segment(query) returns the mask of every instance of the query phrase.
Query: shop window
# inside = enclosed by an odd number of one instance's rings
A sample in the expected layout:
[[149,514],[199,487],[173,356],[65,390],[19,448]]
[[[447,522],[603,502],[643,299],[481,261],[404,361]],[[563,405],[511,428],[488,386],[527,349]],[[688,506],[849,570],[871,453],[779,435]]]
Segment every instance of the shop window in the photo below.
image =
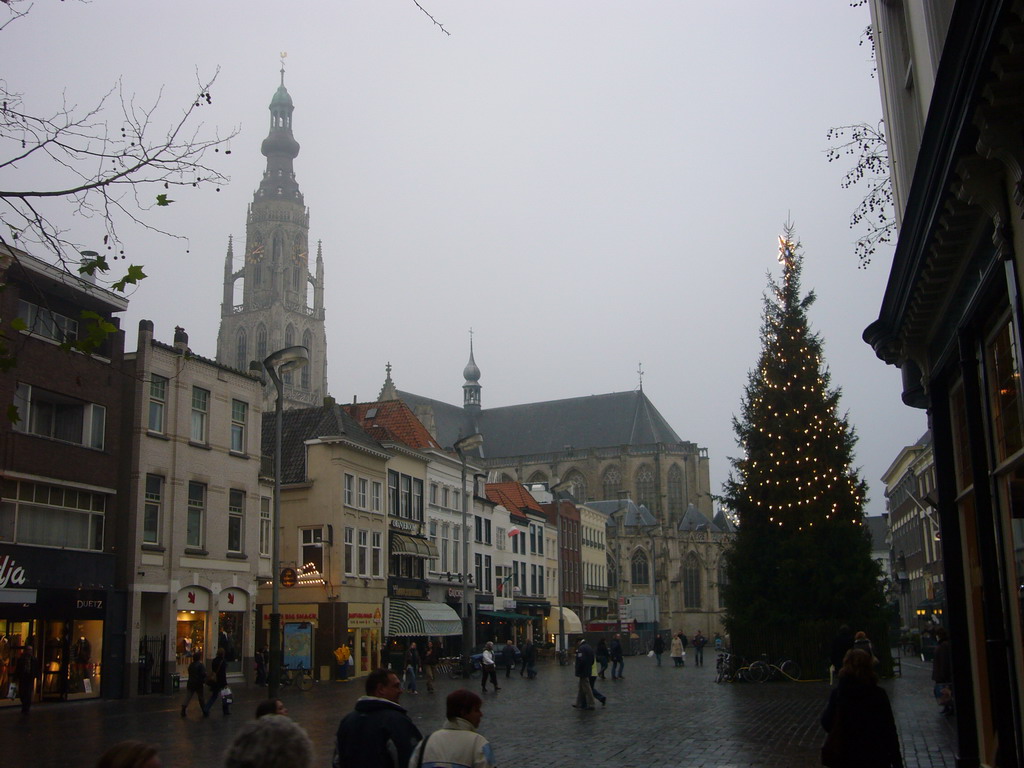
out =
[[1014,339],[1012,325],[1004,322],[987,344],[986,353],[990,394],[990,405],[999,461],[1004,460],[1022,448],[1021,413],[1018,389],[1020,370],[1017,347]]
[[106,410],[104,406],[85,402],[68,396],[22,383],[17,386],[14,403],[18,410],[19,419],[12,427],[18,431],[100,450],[104,448]]
[[192,390],[191,431],[190,438],[192,442],[206,445],[208,441],[208,427],[210,392],[202,388],[193,386]]
[[0,507],[0,528],[9,542],[25,544],[74,549],[103,551],[104,517],[107,497],[102,494],[61,486],[20,481],[4,483],[3,488],[4,499]]
[[207,492],[206,484],[190,481],[188,485],[187,517],[186,522],[186,546],[196,548],[202,548],[205,519]]
[[242,401],[232,399],[231,426],[231,451],[238,453],[246,453],[246,429],[248,409],[248,404]]
[[271,553],[272,540],[271,515],[271,499],[268,497],[261,497],[260,502],[260,554],[268,557]]
[[227,548],[228,552],[241,553],[243,549],[245,492],[238,489],[229,489],[228,516],[228,533]]
[[184,671],[190,663],[193,654],[198,653],[205,658],[205,633],[206,615],[205,611],[181,610],[177,612],[176,631],[176,660],[180,670]]
[[301,567],[308,571],[323,572],[323,527],[305,528],[300,530],[301,543],[300,547],[301,561]]
[[149,394],[148,429],[149,431],[161,434],[165,432],[165,417],[167,397],[168,379],[156,374],[152,374],[150,379]]
[[158,475],[148,474],[146,478],[143,523],[143,543],[154,544],[160,544],[160,529],[163,494],[164,478]]

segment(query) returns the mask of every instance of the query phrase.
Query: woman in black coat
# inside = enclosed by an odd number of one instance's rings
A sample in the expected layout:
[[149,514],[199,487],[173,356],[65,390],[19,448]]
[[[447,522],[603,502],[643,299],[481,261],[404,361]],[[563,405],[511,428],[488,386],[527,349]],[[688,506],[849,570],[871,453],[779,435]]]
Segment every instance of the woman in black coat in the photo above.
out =
[[872,655],[861,649],[852,649],[846,653],[836,686],[832,691],[821,721],[822,726],[829,734],[822,749],[822,763],[830,768],[903,768],[902,756],[894,718],[887,694],[878,686]]

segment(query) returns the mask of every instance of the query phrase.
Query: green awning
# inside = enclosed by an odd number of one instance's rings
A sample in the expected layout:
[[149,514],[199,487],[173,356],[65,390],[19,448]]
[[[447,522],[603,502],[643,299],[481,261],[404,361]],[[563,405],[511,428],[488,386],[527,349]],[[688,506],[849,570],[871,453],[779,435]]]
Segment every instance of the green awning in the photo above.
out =
[[400,534],[392,532],[390,536],[392,554],[405,554],[427,558],[434,558],[438,557],[438,551],[436,546],[430,541],[423,537]]
[[480,611],[478,615],[485,618],[492,618],[515,621],[529,621],[535,618],[543,618],[505,611]]
[[427,601],[409,601],[389,598],[387,606],[387,621],[384,635],[389,637],[408,636],[425,636],[429,637],[442,636],[458,636],[462,634],[462,620],[449,605]]

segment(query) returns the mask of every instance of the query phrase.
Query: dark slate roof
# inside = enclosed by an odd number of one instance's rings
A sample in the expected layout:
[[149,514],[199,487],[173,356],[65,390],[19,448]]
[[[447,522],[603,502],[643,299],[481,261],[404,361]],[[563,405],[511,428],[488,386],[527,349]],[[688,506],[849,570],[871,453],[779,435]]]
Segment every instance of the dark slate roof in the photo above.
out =
[[585,506],[608,515],[610,520],[615,513],[622,511],[623,522],[624,526],[652,526],[657,525],[657,520],[649,510],[643,505],[637,505],[630,499],[624,500],[614,500],[592,501],[586,502]]
[[720,510],[714,515],[713,523],[722,531],[728,533],[736,533],[736,526],[722,510]]
[[888,533],[888,520],[882,516],[865,516],[864,522],[869,532],[872,543],[872,550],[880,550],[885,548],[886,544],[886,537]]
[[687,508],[677,527],[679,531],[696,531],[705,530],[714,533],[722,533],[721,529],[711,521],[691,503]]
[[[306,481],[305,441],[317,438],[344,437],[357,446],[378,453],[386,453],[385,449],[365,432],[339,405],[332,404],[318,407],[285,410],[282,415],[282,483],[296,483]],[[273,458],[275,449],[275,411],[263,413],[261,448],[264,455]]]
[[449,447],[460,437],[478,432],[484,435],[483,454],[488,459],[565,451],[568,445],[578,450],[626,445],[679,444],[683,442],[642,391],[620,392],[486,409],[474,413],[449,404],[401,391],[398,395],[419,415],[421,408],[432,407],[437,438],[442,446]]

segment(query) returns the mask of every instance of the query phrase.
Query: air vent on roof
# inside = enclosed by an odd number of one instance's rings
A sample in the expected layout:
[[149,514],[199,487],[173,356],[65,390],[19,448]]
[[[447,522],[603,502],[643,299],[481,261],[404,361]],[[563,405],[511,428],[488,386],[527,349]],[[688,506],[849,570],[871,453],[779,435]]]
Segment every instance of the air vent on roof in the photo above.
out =
[[377,414],[378,409],[376,408],[370,408],[366,413],[366,418],[374,418]]

